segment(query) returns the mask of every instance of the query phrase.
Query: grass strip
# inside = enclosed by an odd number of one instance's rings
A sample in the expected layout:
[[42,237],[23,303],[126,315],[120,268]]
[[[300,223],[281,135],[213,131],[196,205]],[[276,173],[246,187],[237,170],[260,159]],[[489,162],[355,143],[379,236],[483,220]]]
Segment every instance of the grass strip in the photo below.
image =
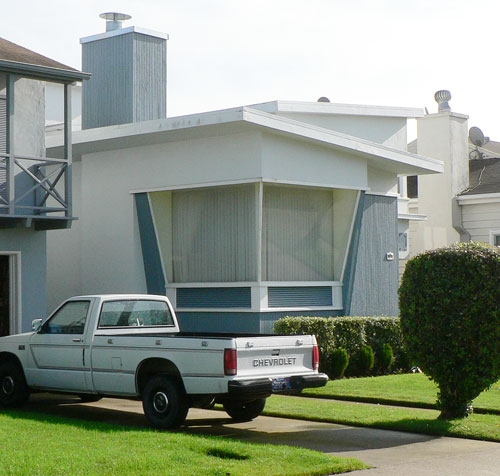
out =
[[[309,397],[344,400],[421,408],[435,409],[438,389],[435,383],[423,374],[402,374],[376,377],[342,379],[330,381],[326,387],[304,390],[302,396]],[[500,415],[500,382],[497,382],[492,388],[482,393],[473,403],[474,411],[478,413],[488,413]]]
[[439,412],[435,410],[408,408],[331,400],[326,400],[298,397],[274,395],[268,399],[264,413],[269,416],[275,416],[313,421],[336,423],[356,426],[360,426],[433,435],[457,437],[500,442],[500,416],[485,414],[473,414],[467,418],[447,421],[437,419]]
[[264,476],[273,475],[294,476],[325,475],[362,469],[368,467],[355,459],[336,458],[319,452],[294,447],[248,443],[226,438],[190,435],[179,432],[161,432],[103,423],[89,422],[63,417],[32,413],[10,411],[0,413],[0,475],[5,476],[114,475],[125,476],[129,475],[154,476],[162,475],[219,476]]

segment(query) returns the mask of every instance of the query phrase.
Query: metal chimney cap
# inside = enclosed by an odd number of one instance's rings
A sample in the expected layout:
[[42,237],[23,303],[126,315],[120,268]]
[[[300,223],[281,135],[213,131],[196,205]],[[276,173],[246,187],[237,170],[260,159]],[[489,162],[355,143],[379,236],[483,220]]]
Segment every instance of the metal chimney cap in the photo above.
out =
[[450,98],[452,97],[450,91],[446,90],[439,90],[434,94],[434,98],[438,104],[438,112],[448,111],[452,111],[448,103],[448,101],[452,99]]
[[132,18],[130,15],[116,12],[106,12],[99,15],[99,17],[106,20],[106,31],[112,31],[116,30],[121,29],[122,25],[122,21],[128,20]]

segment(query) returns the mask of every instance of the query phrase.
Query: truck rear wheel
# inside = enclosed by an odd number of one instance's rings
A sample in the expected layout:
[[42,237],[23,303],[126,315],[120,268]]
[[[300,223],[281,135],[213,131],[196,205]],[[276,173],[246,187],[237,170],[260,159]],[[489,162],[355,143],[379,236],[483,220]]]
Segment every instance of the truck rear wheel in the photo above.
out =
[[4,362],[0,364],[0,405],[7,407],[13,407],[20,406],[28,400],[30,394],[22,371],[16,363],[12,362]]
[[252,420],[261,414],[265,406],[266,402],[266,398],[262,398],[247,402],[243,402],[235,400],[230,400],[226,401],[223,405],[225,411],[235,420],[241,422],[248,421]]
[[189,410],[188,400],[184,392],[179,384],[167,376],[159,375],[150,379],[146,385],[143,394],[143,407],[146,417],[153,427],[161,429],[166,429],[175,428],[179,426],[184,422]]

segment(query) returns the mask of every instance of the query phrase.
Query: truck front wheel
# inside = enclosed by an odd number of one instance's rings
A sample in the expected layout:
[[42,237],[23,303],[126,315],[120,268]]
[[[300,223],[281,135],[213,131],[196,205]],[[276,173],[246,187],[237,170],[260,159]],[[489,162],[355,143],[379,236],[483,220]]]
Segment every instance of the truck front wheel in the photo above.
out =
[[19,366],[12,362],[4,362],[0,364],[0,405],[7,407],[13,407],[20,406],[28,400],[30,394],[22,371]]
[[265,406],[266,402],[266,398],[262,398],[247,402],[243,402],[235,400],[230,400],[226,401],[223,405],[225,411],[235,420],[241,422],[248,421],[252,420],[261,414]]
[[179,427],[185,421],[189,408],[188,401],[184,392],[179,384],[167,376],[159,375],[150,379],[146,385],[143,394],[143,407],[146,417],[153,427],[161,429],[167,429]]

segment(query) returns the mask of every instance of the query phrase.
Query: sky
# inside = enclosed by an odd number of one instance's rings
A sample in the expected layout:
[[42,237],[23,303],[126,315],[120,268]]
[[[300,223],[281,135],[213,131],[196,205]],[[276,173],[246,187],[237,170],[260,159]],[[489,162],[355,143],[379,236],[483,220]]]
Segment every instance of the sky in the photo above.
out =
[[450,105],[453,111],[469,115],[469,126],[479,126],[487,136],[500,141],[500,125],[495,111],[500,108],[500,94],[497,87],[500,65],[498,59],[500,2],[496,0],[144,0],[20,0],[13,2],[3,4],[0,25],[0,36],[75,68],[81,69],[80,38],[105,31],[105,21],[98,17],[100,13],[114,11],[133,15],[123,26],[136,26],[168,33],[167,59],[168,71],[167,112],[169,117],[275,100],[315,101],[325,95],[334,103],[419,107],[435,113],[438,109],[432,95],[439,89],[449,89],[452,95]]

